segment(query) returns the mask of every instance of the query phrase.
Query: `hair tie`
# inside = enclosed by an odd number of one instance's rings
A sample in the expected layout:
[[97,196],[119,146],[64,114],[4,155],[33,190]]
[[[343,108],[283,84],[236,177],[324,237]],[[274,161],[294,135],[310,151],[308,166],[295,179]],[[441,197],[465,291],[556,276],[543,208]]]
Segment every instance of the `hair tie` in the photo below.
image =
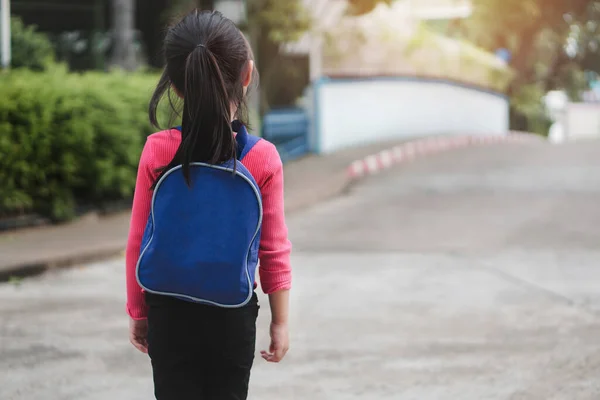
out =
[[198,47],[206,48],[207,47],[203,44],[199,44],[195,47],[199,48]]

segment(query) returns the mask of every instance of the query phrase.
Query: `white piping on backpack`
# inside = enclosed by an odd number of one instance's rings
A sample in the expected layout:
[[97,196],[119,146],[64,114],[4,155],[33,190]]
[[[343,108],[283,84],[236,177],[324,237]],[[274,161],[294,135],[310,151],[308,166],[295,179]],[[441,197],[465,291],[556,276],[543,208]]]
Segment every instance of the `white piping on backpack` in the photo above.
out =
[[[140,282],[139,275],[139,269],[142,258],[152,242],[154,234],[155,227],[154,210],[154,206],[156,195],[161,184],[165,178],[175,171],[181,169],[181,164],[166,172],[157,183],[153,193],[151,205],[152,229],[152,235],[140,255],[136,265],[136,279],[139,285],[147,292],[160,295],[180,297],[188,299],[192,301],[224,308],[239,308],[245,306],[251,300],[254,290],[250,289],[247,299],[243,303],[235,305],[228,305],[197,298],[190,296],[174,293],[155,291],[148,289]],[[235,174],[243,178],[251,187],[255,193],[259,205],[260,215],[256,230],[246,253],[245,266],[245,270],[249,289],[255,284],[251,280],[247,263],[249,254],[259,232],[262,224],[263,214],[263,209],[261,196],[257,189],[250,179],[236,170]],[[198,166],[211,168],[228,172],[235,172],[232,168],[223,167],[197,162],[192,162],[189,166]]]

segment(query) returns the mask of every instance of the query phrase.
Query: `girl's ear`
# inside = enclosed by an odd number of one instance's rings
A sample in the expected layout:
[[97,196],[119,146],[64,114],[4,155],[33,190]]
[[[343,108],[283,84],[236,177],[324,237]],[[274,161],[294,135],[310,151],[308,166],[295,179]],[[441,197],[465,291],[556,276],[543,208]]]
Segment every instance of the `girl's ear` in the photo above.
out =
[[253,60],[249,60],[247,64],[247,66],[243,73],[243,75],[242,80],[244,89],[247,89],[251,83],[254,70],[254,62]]

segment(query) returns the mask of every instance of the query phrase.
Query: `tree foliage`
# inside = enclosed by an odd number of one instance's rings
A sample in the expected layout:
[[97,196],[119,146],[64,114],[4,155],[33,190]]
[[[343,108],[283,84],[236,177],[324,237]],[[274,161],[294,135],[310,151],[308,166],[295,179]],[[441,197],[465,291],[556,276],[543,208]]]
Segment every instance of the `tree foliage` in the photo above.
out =
[[276,44],[282,44],[292,42],[298,40],[304,32],[310,28],[310,17],[301,0],[248,0],[247,4],[248,18],[248,29],[255,27],[260,31],[260,38]]
[[597,41],[598,10],[600,2],[596,0],[473,0],[474,6],[473,16],[460,24],[460,33],[476,44],[491,51],[495,51],[502,48],[508,49],[512,55],[510,64],[517,74],[516,85],[540,79],[538,65],[540,59],[557,63],[556,68],[549,69],[546,73],[553,76],[560,65],[574,58],[573,54],[568,54],[566,46],[573,34],[573,28],[592,35],[578,35],[579,42],[577,48],[579,55],[591,56],[591,49],[585,41],[590,41],[594,35]]
[[[297,85],[289,85],[290,82],[296,81],[298,76],[309,73],[303,70],[299,64],[290,63],[283,49],[283,45],[299,40],[311,27],[311,20],[309,12],[305,9],[301,0],[248,0],[247,4],[248,22],[243,28],[248,34],[252,41],[258,68],[261,78],[260,105],[260,113],[263,114],[270,108],[271,104],[278,102],[277,96],[281,93],[281,88],[289,84],[288,88],[297,87]],[[285,66],[285,71],[280,67]],[[290,97],[289,93],[286,97]]]
[[580,93],[589,86],[583,71],[600,72],[600,47],[599,42],[600,0],[473,0],[474,11],[471,17],[463,21],[453,21],[448,28],[447,32],[452,35],[462,37],[489,51],[494,52],[500,49],[508,49],[511,55],[509,63],[516,76],[508,90],[513,108],[511,125],[515,129],[528,129],[546,133],[548,125],[542,103],[542,96],[550,90],[564,90],[572,100],[579,100]]

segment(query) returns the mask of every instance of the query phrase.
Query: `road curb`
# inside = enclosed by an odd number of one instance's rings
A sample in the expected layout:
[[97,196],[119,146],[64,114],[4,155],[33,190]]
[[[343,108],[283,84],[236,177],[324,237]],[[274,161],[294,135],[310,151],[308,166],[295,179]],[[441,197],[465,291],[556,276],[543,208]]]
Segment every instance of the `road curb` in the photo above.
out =
[[121,255],[125,251],[124,246],[111,246],[97,250],[85,251],[63,256],[49,257],[43,260],[39,260],[21,264],[17,264],[4,268],[0,272],[0,282],[9,282],[14,279],[20,279],[40,275],[52,270],[73,267],[86,263],[90,263]]
[[[79,251],[70,251],[66,254],[55,255],[24,262],[18,262],[0,267],[0,283],[13,281],[36,276],[58,269],[75,267],[85,263],[92,263],[123,255],[125,250],[125,240],[116,244],[103,245],[92,249],[87,249]],[[322,183],[302,192],[297,192],[286,201],[285,210],[286,214],[292,214],[310,207],[320,202],[336,197],[346,189],[350,183],[350,179],[341,169],[329,179],[325,179]]]
[[541,136],[529,133],[512,131],[507,135],[491,135],[449,136],[431,137],[409,141],[389,149],[384,150],[378,153],[356,160],[349,165],[346,172],[350,181],[354,181],[369,175],[373,175],[390,168],[396,165],[409,162],[424,156],[467,147],[506,143],[520,143],[541,141],[545,140]]

